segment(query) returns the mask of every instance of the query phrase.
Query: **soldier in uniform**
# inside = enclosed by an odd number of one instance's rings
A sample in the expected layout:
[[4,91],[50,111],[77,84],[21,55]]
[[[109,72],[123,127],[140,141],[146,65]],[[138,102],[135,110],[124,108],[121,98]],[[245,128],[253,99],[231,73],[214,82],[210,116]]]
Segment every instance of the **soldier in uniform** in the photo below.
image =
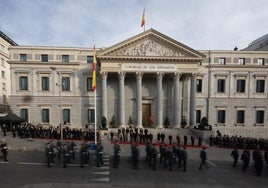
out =
[[99,167],[100,167],[100,164],[103,164],[103,148],[104,150],[101,140],[99,140],[96,147],[96,158],[97,156],[96,161],[96,166]]
[[7,145],[8,144],[4,141],[3,140],[1,144],[0,145],[1,151],[3,155],[4,156],[1,156],[5,162],[8,162],[7,157],[8,150]]
[[61,157],[62,149],[62,144],[60,140],[58,140],[56,144],[56,146],[58,153],[58,159],[62,158]]
[[207,154],[205,150],[206,149],[204,146],[203,148],[200,152],[200,156],[201,162],[199,167],[199,171],[200,169],[201,171],[204,164],[206,168],[208,168],[207,161],[206,163],[207,159]]
[[75,159],[75,154],[76,150],[75,152],[76,148],[76,145],[74,141],[72,139],[72,141],[69,146],[71,148],[69,149],[71,154],[72,159]]
[[52,148],[50,143],[48,143],[46,144],[45,153],[47,161],[47,166],[50,167],[52,166],[50,165],[53,161],[53,156],[54,158],[53,153],[53,148]]
[[89,147],[87,143],[85,142],[81,145],[80,152],[80,167],[82,168],[84,167],[84,163],[85,165],[88,161],[89,156],[88,153],[88,147]]
[[243,160],[243,168],[242,168],[244,172],[246,169],[246,167],[247,169],[250,162],[250,152],[246,149],[245,149],[242,154],[241,157],[242,162]]
[[114,154],[113,163],[113,167],[116,168],[118,167],[120,159],[120,153],[121,149],[117,139],[114,145]]
[[235,147],[233,151],[231,152],[231,156],[232,156],[234,160],[233,165],[233,167],[236,167],[237,166],[237,162],[239,157],[239,152],[237,148]]
[[259,151],[257,151],[255,157],[255,164],[256,172],[257,176],[261,176],[263,167],[264,165],[262,153]]
[[67,163],[70,161],[70,153],[68,149],[68,146],[65,144],[63,147],[63,153],[62,151],[63,157],[63,168],[66,168],[67,167]]
[[264,158],[268,169],[268,151],[267,149],[264,153]]
[[157,155],[157,150],[155,145],[154,144],[152,148],[151,149],[151,153],[150,151],[151,155],[151,159],[152,169],[155,170],[156,170]]
[[146,150],[145,148],[146,152],[146,158],[145,162],[149,162],[149,165],[151,165],[151,153],[152,145],[148,140],[146,143]]
[[188,155],[186,149],[186,147],[183,147],[183,150],[181,150],[181,158],[183,167],[183,171],[186,172],[187,163]]
[[137,146],[137,145],[136,143],[133,147],[132,152],[132,157],[133,161],[134,169],[138,170],[138,166],[139,156],[140,155],[139,150]]

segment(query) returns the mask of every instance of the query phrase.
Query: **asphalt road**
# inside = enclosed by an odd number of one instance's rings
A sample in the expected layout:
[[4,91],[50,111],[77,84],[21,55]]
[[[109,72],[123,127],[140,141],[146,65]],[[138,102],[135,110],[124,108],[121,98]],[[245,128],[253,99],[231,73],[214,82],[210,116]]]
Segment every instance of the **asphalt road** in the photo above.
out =
[[264,169],[262,177],[257,177],[252,164],[246,172],[242,172],[241,163],[235,170],[231,165],[231,161],[211,160],[212,164],[209,169],[198,170],[199,160],[195,158],[189,158],[187,172],[184,172],[174,166],[173,171],[170,171],[158,163],[157,171],[152,171],[148,164],[144,162],[144,158],[140,160],[139,170],[134,170],[129,162],[130,157],[125,155],[121,159],[120,167],[116,169],[112,168],[110,156],[106,155],[104,159],[104,164],[101,168],[95,167],[93,156],[89,165],[84,168],[80,168],[78,159],[74,160],[66,169],[62,168],[61,161],[55,160],[55,164],[50,168],[46,167],[44,153],[36,151],[10,151],[8,163],[0,162],[0,187],[3,188],[53,188],[62,187],[66,188],[103,187],[113,187],[126,188],[131,187],[166,188],[179,187],[186,188],[194,187],[203,188],[207,187],[222,188],[256,187],[260,188],[268,186],[268,169]]

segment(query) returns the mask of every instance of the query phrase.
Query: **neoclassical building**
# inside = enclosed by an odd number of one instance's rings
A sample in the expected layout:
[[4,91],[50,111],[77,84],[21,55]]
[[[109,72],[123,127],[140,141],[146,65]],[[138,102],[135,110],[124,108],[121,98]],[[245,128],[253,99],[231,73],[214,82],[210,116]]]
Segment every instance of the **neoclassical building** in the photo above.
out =
[[127,126],[157,128],[180,128],[182,119],[187,120],[187,126],[192,128],[200,123],[202,117],[207,117],[214,130],[218,130],[228,134],[235,134],[247,136],[268,137],[268,116],[267,112],[268,100],[268,52],[251,50],[233,51],[197,51],[153,29],[150,29],[110,47],[97,49],[97,79],[96,110],[94,103],[94,94],[91,88],[92,80],[92,62],[93,48],[53,47],[25,46],[9,46],[10,58],[8,62],[10,66],[11,92],[8,101],[13,112],[27,119],[29,123],[57,126],[61,121],[72,127],[89,127],[93,125],[95,109],[97,114],[97,125],[100,126],[102,118],[107,118],[107,127],[123,127]]

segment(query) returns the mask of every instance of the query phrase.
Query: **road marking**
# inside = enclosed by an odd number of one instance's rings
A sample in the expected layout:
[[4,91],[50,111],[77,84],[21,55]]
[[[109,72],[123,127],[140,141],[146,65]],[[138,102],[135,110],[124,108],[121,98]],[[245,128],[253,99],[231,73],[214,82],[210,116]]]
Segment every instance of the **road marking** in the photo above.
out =
[[109,171],[105,171],[101,172],[92,172],[92,174],[101,175],[109,175]]
[[[18,162],[18,164],[25,165],[40,165],[38,166],[42,165],[40,166],[47,165],[46,163],[37,163],[23,162]],[[52,163],[51,165],[53,165]]]
[[211,161],[207,160],[208,163],[213,166],[216,167],[216,164],[212,163]]
[[109,169],[109,166],[101,166],[99,167],[93,167],[96,169]]
[[4,161],[0,161],[1,164],[8,164],[10,162],[6,161],[8,162]]
[[100,181],[105,182],[109,182],[109,178],[100,178],[96,179],[90,179],[88,180],[95,181]]

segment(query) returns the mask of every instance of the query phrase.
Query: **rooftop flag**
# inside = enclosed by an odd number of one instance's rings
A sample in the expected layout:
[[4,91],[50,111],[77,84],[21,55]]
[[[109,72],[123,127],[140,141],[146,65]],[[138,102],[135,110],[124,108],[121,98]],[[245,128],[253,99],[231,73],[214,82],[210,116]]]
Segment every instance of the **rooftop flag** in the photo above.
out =
[[93,52],[93,56],[92,71],[92,90],[95,91],[96,89],[96,67],[97,63],[96,56],[95,44],[94,47]]
[[145,8],[144,8],[141,22],[141,27],[145,26]]

